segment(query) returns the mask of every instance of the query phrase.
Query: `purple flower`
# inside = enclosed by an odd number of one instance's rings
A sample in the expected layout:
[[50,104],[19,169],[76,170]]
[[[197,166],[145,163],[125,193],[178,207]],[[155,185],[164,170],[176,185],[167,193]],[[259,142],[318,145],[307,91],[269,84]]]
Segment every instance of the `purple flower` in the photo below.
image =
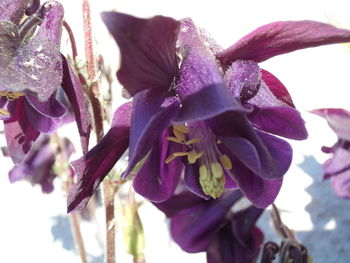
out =
[[205,200],[187,191],[184,191],[179,194],[176,194],[166,201],[161,203],[153,203],[170,218],[170,224],[171,234],[176,243],[184,250],[190,253],[207,252],[207,263],[229,263],[254,262],[258,256],[263,239],[263,233],[254,225],[264,210],[252,206],[234,213],[230,209],[243,195],[238,191],[228,191],[217,199]]
[[[159,16],[148,19],[141,19],[119,13],[111,12],[103,14],[103,19],[119,46],[121,53],[121,66],[117,74],[119,80],[133,97],[132,108],[128,111],[131,119],[129,151],[129,164],[123,176],[134,175],[134,188],[139,193],[152,201],[161,202],[172,196],[182,174],[186,185],[191,191],[204,198],[218,198],[226,188],[239,187],[246,197],[257,207],[266,207],[274,201],[281,186],[283,176],[288,169],[292,158],[292,150],[289,144],[270,133],[294,139],[305,139],[307,135],[304,124],[287,91],[280,81],[270,73],[260,69],[257,63],[273,56],[303,48],[320,45],[350,41],[350,31],[339,29],[326,24],[311,21],[289,22],[277,22],[260,28],[248,35],[226,50],[221,51],[199,32],[190,19],[179,21],[166,17]],[[90,155],[77,161],[78,187],[72,193],[73,198],[69,202],[69,210],[73,209],[92,194],[91,190],[102,180],[113,166],[112,160],[105,160],[104,166],[90,159],[95,158]],[[109,136],[104,143],[96,146],[95,151],[103,152],[103,145],[113,144],[120,149],[116,140]],[[125,137],[119,144],[124,145]]]
[[[40,184],[43,192],[48,193],[52,192],[54,188],[53,181],[57,176],[54,170],[54,166],[56,161],[56,154],[63,154],[62,152],[58,153],[57,148],[53,148],[50,144],[50,138],[48,135],[44,135],[37,140],[27,155],[25,159],[22,164],[16,165],[9,173],[9,178],[11,183],[20,180],[24,178],[30,181],[33,185]],[[65,158],[69,159],[69,157],[74,151],[72,143],[67,139],[65,139],[64,142],[65,149],[64,149]]]
[[[65,113],[65,109],[55,98],[56,90],[61,86],[62,78],[62,59],[59,51],[63,13],[63,5],[53,1],[45,3],[37,12],[19,24],[29,1],[4,1],[0,6],[1,15],[0,20],[0,99],[0,115],[5,124],[5,134],[10,155],[16,164],[22,162],[32,144],[38,137],[40,133],[50,133],[55,130],[60,122],[59,118]],[[33,30],[37,25],[41,21],[39,29],[33,34]]]
[[331,147],[327,147],[323,146],[322,149],[323,152],[333,154],[332,158],[328,159],[323,165],[324,175],[324,179],[331,178],[333,188],[338,196],[345,198],[350,198],[350,129],[350,112],[346,110],[342,109],[318,109],[311,111],[314,113],[326,119],[329,125],[336,134],[338,138],[337,142]]

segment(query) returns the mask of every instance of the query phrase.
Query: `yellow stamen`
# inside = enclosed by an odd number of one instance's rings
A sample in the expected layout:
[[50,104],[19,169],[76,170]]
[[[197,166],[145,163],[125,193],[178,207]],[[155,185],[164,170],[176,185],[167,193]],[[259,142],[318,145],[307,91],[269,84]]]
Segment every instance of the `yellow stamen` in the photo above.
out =
[[10,112],[4,109],[0,109],[0,115],[10,115]]
[[170,141],[182,144],[183,142],[178,139],[179,138],[173,137],[166,137],[167,140]]
[[223,170],[220,164],[221,163],[216,162],[211,164],[211,171],[214,177],[215,178],[220,179],[223,175]]
[[6,96],[6,98],[10,101],[12,101],[21,97],[22,96],[24,96],[24,93],[20,92],[10,92],[2,90],[1,92],[0,90],[0,96]]
[[184,125],[173,125],[174,130],[176,130],[183,133],[188,133],[189,131],[189,129]]
[[172,154],[165,160],[166,165],[167,164],[169,163],[177,157],[183,156],[187,156],[190,154],[187,152],[176,152]]
[[176,138],[180,141],[184,141],[185,139],[185,134],[182,132],[178,130],[174,129],[173,128],[173,132]]
[[232,168],[232,163],[228,156],[224,154],[225,155],[221,155],[220,158],[221,163],[226,170],[231,170]]
[[189,152],[188,155],[188,160],[190,164],[194,164],[196,161],[198,159],[205,153],[203,152],[198,153],[194,150],[193,150]]
[[208,178],[208,171],[206,166],[205,165],[201,165],[199,169],[200,179],[205,180]]
[[185,142],[186,145],[191,145],[191,144],[200,142],[200,139],[192,139],[190,140]]

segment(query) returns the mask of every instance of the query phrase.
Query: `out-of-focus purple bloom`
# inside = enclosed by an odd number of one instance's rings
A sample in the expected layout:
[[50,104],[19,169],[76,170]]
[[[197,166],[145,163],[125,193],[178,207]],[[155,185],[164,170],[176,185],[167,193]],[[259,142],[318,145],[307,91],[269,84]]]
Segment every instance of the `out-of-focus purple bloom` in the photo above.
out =
[[260,250],[260,247],[263,241],[263,233],[254,225],[264,210],[252,206],[234,213],[230,211],[232,207],[243,195],[238,191],[229,190],[216,200],[205,200],[187,191],[176,194],[166,201],[161,203],[153,203],[170,218],[171,235],[176,242],[184,250],[190,253],[207,252],[207,259],[208,263],[230,263],[255,262]]
[[[15,163],[19,163],[23,161],[32,144],[38,137],[40,133],[50,133],[54,131],[60,122],[60,117],[64,115],[65,109],[55,98],[56,90],[61,86],[62,78],[62,59],[59,51],[63,13],[63,5],[53,1],[45,3],[35,14],[29,17],[23,22],[19,24],[30,1],[3,1],[0,6],[1,11],[0,24],[0,101],[1,106],[0,115],[5,124],[5,134],[10,155]],[[41,21],[41,25],[34,34],[32,30],[37,26],[37,21]]]
[[54,188],[53,181],[57,176],[54,170],[55,163],[57,154],[60,154],[64,154],[67,160],[74,150],[72,143],[67,139],[63,139],[64,145],[64,149],[58,149],[61,151],[58,153],[57,151],[57,147],[55,148],[50,145],[50,138],[48,135],[44,135],[36,141],[24,160],[22,164],[16,165],[9,173],[9,178],[12,183],[25,178],[30,181],[33,185],[40,184],[43,192],[48,193],[52,192]]
[[[167,17],[157,16],[150,19],[142,19],[119,13],[109,12],[102,15],[109,30],[117,42],[121,52],[121,66],[117,74],[118,79],[133,97],[131,115],[129,154],[129,165],[123,176],[134,175],[134,187],[137,192],[154,202],[161,202],[171,197],[184,171],[184,182],[190,190],[203,198],[218,197],[223,193],[225,188],[238,187],[251,202],[258,207],[265,207],[272,203],[280,190],[283,176],[288,169],[292,158],[292,150],[289,144],[270,133],[294,139],[305,139],[307,134],[304,124],[287,91],[280,81],[270,73],[260,69],[257,63],[273,56],[308,47],[350,41],[350,31],[335,28],[329,25],[312,21],[286,22],[277,22],[260,28],[248,35],[226,50],[221,50],[200,33],[190,19],[178,21]],[[99,182],[106,176],[95,162],[90,162],[83,170],[79,170],[80,177],[94,178]],[[80,184],[80,188],[75,189],[76,205],[87,197],[83,191],[84,185]],[[70,210],[75,208],[70,204]]]
[[350,198],[350,112],[346,110],[342,109],[334,109],[321,109],[313,110],[312,112],[326,119],[329,125],[336,134],[338,138],[337,142],[331,147],[327,147],[323,146],[322,149],[323,152],[332,154],[334,155],[323,164],[324,175],[324,179],[331,178],[333,188],[338,196],[345,198]]

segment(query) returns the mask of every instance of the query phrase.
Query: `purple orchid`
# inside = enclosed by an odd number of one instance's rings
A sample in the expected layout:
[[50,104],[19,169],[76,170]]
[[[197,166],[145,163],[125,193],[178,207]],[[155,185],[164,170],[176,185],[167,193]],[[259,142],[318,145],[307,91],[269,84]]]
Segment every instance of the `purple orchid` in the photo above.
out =
[[337,142],[331,147],[327,147],[323,146],[322,149],[323,152],[333,154],[332,158],[328,159],[323,165],[324,175],[324,179],[331,178],[333,187],[337,195],[343,198],[350,198],[350,131],[349,133],[350,125],[350,112],[346,110],[342,109],[318,109],[311,111],[314,113],[326,119],[329,125],[336,134],[338,138]]
[[[56,90],[60,87],[62,80],[62,60],[59,51],[63,13],[63,6],[56,2],[47,2],[33,15],[19,25],[19,19],[23,17],[29,1],[3,1],[0,7],[1,16],[0,21],[0,58],[0,97],[1,117],[4,121],[6,138],[10,155],[15,163],[22,162],[31,145],[38,137],[40,133],[50,133],[55,130],[59,122],[59,118],[65,113],[65,109],[55,98]],[[32,35],[38,21],[42,21],[40,28]]]
[[[256,207],[266,207],[274,201],[281,187],[283,176],[289,168],[292,156],[290,144],[270,133],[294,139],[305,139],[307,134],[304,124],[287,91],[281,82],[269,72],[260,69],[256,63],[277,55],[308,47],[350,41],[350,31],[339,29],[329,25],[313,21],[283,22],[273,23],[257,29],[226,50],[219,50],[199,32],[190,19],[179,21],[166,17],[159,16],[148,19],[142,19],[119,13],[110,12],[103,14],[103,19],[119,46],[121,53],[121,66],[117,74],[118,79],[133,97],[132,106],[128,112],[131,116],[129,155],[129,164],[123,176],[134,175],[134,187],[137,192],[154,202],[161,202],[171,197],[182,175],[187,186],[191,191],[204,198],[218,198],[226,188],[238,187]],[[78,178],[77,187],[72,191],[68,211],[72,210],[86,202],[118,158],[105,159],[103,164],[91,160],[95,158],[90,153],[76,162]],[[114,145],[120,150],[129,138],[108,136],[104,142],[96,146],[92,151],[103,152],[104,145]],[[111,128],[118,129],[118,123]]]
[[242,196],[241,192],[229,190],[217,199],[205,200],[187,191],[176,194],[166,201],[161,203],[153,203],[170,218],[170,224],[171,234],[176,243],[184,250],[190,253],[207,252],[207,263],[228,263],[255,262],[260,250],[263,240],[263,233],[254,225],[264,210],[252,206],[234,213],[230,209]]
[[[50,144],[50,137],[47,135],[43,135],[36,141],[24,160],[22,164],[17,165],[10,171],[9,176],[10,182],[12,183],[25,178],[30,181],[33,185],[40,184],[43,192],[48,193],[52,192],[54,188],[53,181],[57,175],[54,170],[54,166],[56,161],[57,149],[53,148]],[[74,148],[71,142],[67,138],[64,141],[65,148],[63,149],[66,158],[68,159],[73,152]]]

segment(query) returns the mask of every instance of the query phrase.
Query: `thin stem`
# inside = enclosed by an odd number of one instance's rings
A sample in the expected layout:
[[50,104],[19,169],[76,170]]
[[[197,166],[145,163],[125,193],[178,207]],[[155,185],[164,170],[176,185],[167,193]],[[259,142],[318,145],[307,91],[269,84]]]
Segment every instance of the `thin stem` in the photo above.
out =
[[[84,242],[83,239],[80,229],[80,224],[78,214],[73,212],[69,214],[70,221],[76,248],[80,256],[81,260],[82,263],[86,263],[87,259]],[[58,146],[57,155],[57,162],[62,164],[66,164],[70,162],[69,161],[66,155],[65,150],[65,146],[60,136],[56,132],[54,135],[55,140]],[[69,173],[66,169],[62,169],[64,170],[59,174],[61,178],[64,183],[64,188],[67,194],[69,192],[73,183],[73,180]]]
[[[103,119],[102,108],[99,99],[99,89],[98,84],[95,80],[96,76],[96,71],[93,48],[92,33],[91,20],[90,7],[89,0],[83,0],[83,17],[85,44],[85,51],[87,62],[87,71],[89,78],[91,86],[86,92],[90,99],[93,111],[94,121],[94,125],[97,139],[98,143],[102,138],[104,134],[103,127]],[[106,219],[106,255],[107,263],[115,263],[115,236],[114,213],[114,202],[115,190],[107,179],[103,181],[104,200]]]
[[279,213],[279,211],[275,204],[272,204],[273,211],[272,214],[274,225],[277,230],[278,231],[282,234],[283,238],[288,238],[296,241],[296,238],[294,234],[283,222]]
[[76,66],[76,58],[78,55],[77,47],[74,35],[72,30],[68,23],[64,20],[63,22],[63,26],[67,32],[68,34],[71,45],[72,53],[72,57],[74,64],[75,68]]

